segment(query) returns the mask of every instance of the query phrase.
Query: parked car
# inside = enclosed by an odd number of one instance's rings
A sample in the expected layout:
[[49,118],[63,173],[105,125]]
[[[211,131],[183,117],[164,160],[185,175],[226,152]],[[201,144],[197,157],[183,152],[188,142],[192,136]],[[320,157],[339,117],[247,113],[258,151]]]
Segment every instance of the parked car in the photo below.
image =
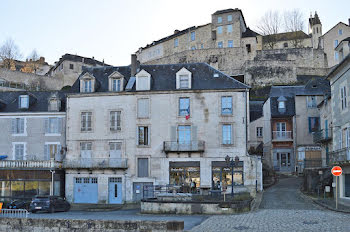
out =
[[39,211],[46,211],[52,213],[58,211],[67,211],[70,209],[70,205],[66,200],[61,197],[55,196],[36,196],[32,201],[29,208],[31,213],[35,213]]
[[7,208],[10,209],[24,209],[28,210],[31,202],[30,201],[22,200],[15,200],[11,201],[8,205],[7,203]]

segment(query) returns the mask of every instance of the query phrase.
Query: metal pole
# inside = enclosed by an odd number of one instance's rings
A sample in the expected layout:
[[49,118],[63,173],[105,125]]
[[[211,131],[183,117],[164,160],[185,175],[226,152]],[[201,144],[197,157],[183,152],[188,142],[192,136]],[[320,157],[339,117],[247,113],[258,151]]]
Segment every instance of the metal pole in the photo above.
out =
[[338,176],[336,176],[336,209],[338,209]]
[[53,192],[54,188],[53,190],[54,186],[54,175],[55,171],[51,170],[50,169],[51,175],[51,183],[50,194],[52,197],[53,194]]
[[233,177],[233,172],[234,162],[232,159],[231,164],[231,193],[232,201],[234,196],[233,185],[234,180]]

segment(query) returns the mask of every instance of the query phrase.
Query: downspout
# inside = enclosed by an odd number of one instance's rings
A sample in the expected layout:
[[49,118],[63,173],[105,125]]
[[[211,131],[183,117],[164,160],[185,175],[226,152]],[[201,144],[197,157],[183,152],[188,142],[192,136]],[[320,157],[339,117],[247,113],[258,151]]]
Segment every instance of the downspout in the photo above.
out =
[[245,119],[246,117],[245,122],[245,127],[246,143],[245,141],[246,147],[246,152],[248,155],[248,121],[247,123],[248,119],[248,113],[247,106],[248,102],[247,95],[248,89],[245,89],[244,96],[245,94]]

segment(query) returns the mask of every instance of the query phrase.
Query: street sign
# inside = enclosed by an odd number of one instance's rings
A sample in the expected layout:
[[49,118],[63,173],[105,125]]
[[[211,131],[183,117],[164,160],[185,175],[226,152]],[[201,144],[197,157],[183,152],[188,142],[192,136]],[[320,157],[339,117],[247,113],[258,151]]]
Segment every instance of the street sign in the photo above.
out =
[[331,171],[331,173],[335,176],[340,176],[342,173],[342,168],[339,166],[334,166]]

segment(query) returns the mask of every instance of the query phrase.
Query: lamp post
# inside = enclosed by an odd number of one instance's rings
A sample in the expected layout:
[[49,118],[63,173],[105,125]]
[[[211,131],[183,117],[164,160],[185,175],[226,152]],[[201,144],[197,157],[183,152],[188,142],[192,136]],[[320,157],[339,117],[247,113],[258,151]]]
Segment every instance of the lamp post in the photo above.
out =
[[233,200],[234,194],[233,187],[234,183],[233,174],[234,173],[233,170],[235,166],[239,163],[239,158],[237,155],[234,160],[232,157],[232,159],[227,155],[225,158],[226,163],[228,167],[231,167],[231,196]]

